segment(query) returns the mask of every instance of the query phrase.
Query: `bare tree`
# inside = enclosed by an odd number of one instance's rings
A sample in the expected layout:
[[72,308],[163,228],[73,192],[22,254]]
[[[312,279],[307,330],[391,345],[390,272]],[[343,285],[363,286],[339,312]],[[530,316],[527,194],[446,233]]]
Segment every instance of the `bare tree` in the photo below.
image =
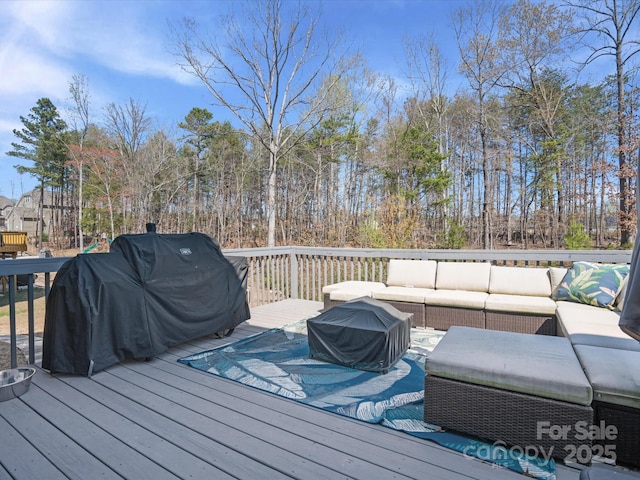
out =
[[127,160],[132,161],[143,142],[145,135],[149,129],[151,120],[146,114],[146,105],[143,105],[130,98],[127,104],[121,106],[111,102],[106,108],[106,124],[108,132],[116,139],[118,147],[123,155]]
[[237,118],[269,153],[267,209],[268,213],[268,246],[275,246],[277,177],[278,161],[298,144],[301,139],[321,121],[334,105],[323,101],[340,79],[347,66],[338,55],[341,43],[339,34],[319,41],[317,31],[320,14],[312,11],[309,3],[298,3],[295,9],[286,8],[293,4],[276,0],[260,0],[233,4],[237,9],[221,19],[222,38],[202,34],[194,19],[184,19],[181,30],[173,32],[178,56],[186,62],[183,67],[201,80],[217,104],[223,106]]
[[[446,61],[432,35],[405,41],[405,50],[409,72],[409,76],[417,101],[417,106],[421,111],[423,105],[428,105],[433,115],[435,115],[437,124],[435,128],[439,152],[444,157],[446,153],[446,140],[445,121],[448,105],[448,99],[445,91],[446,87],[448,70]],[[447,202],[441,201],[440,206],[444,232],[448,230],[448,224],[449,210]],[[435,130],[431,125],[425,122],[425,129]],[[421,112],[422,118],[429,118],[428,112]],[[441,165],[441,171],[446,171],[445,159]],[[444,191],[441,200],[447,195]]]
[[[441,51],[436,42],[433,35],[412,39],[405,40],[404,44],[405,54],[407,58],[408,74],[414,94],[419,101],[418,108],[422,108],[423,104],[428,105],[437,122],[436,132],[438,137],[439,153],[445,154],[445,129],[444,122],[448,104],[448,99],[446,93],[448,68],[446,59],[442,55]],[[423,118],[429,118],[428,113],[422,112]],[[425,125],[429,130],[434,128],[430,125]]]
[[[538,145],[532,145],[537,157],[546,166],[542,169],[549,178],[542,192],[546,200],[542,212],[549,225],[545,225],[555,249],[563,235],[564,205],[564,188],[562,180],[562,164],[567,158],[559,126],[569,91],[566,87],[565,74],[556,67],[565,56],[572,29],[570,16],[555,5],[542,1],[520,0],[507,9],[500,22],[500,54],[505,73],[504,85],[515,92],[515,98],[521,98],[521,105],[528,105],[531,132],[540,132],[542,139]],[[556,208],[553,207],[553,191],[555,183]]]
[[565,2],[568,6],[576,8],[582,13],[582,22],[579,27],[579,32],[586,36],[593,32],[601,42],[598,46],[584,42],[591,52],[583,64],[587,65],[604,56],[614,56],[616,66],[618,163],[620,170],[619,186],[620,198],[620,210],[621,244],[625,245],[632,241],[632,230],[634,223],[630,219],[633,202],[627,192],[631,192],[630,177],[623,173],[633,169],[627,155],[625,76],[625,69],[630,60],[640,51],[640,40],[635,36],[636,32],[632,30],[632,26],[637,24],[637,19],[640,8],[640,0],[577,0]]
[[130,190],[131,195],[137,205],[137,224],[140,228],[151,219],[160,226],[165,215],[171,198],[175,195],[175,191],[180,188],[186,183],[183,175],[179,168],[175,145],[165,130],[161,129],[150,133],[149,137],[141,146],[137,154],[138,170],[133,177],[135,184]]
[[490,185],[489,143],[488,101],[492,91],[499,83],[501,76],[501,72],[497,64],[498,49],[497,45],[498,23],[502,7],[497,3],[486,0],[481,0],[469,7],[461,7],[455,10],[453,18],[454,29],[461,57],[460,70],[467,78],[476,98],[478,108],[476,117],[481,146],[483,182],[482,219],[482,247],[487,249],[492,247],[491,226]]
[[[89,110],[89,97],[88,80],[83,74],[73,76],[69,86],[69,90],[71,94],[73,103],[71,110],[71,125],[77,135],[77,140],[80,153],[82,153],[83,147],[89,128],[90,111]],[[83,188],[84,180],[83,155],[81,154],[76,158],[78,175],[78,222],[79,250],[84,251],[84,236],[82,224],[83,218]],[[75,150],[71,150],[72,154]]]
[[[128,192],[130,195],[139,190],[139,180],[145,176],[145,166],[139,164],[138,153],[150,128],[151,120],[146,114],[146,106],[139,103],[130,98],[128,103],[123,106],[119,106],[114,103],[107,105],[105,122],[107,131],[115,141],[121,157],[122,179],[128,182],[130,187]],[[127,229],[128,225],[124,216],[129,209],[123,204],[123,226]],[[124,204],[125,198],[124,194],[122,198]]]
[[72,146],[73,154],[76,158],[81,156],[89,174],[93,177],[92,188],[97,193],[100,202],[106,202],[108,211],[110,234],[110,238],[115,238],[114,207],[114,198],[118,191],[120,182],[122,178],[121,171],[122,167],[121,165],[122,157],[117,151],[101,145],[93,147],[84,147],[81,152],[78,145]]

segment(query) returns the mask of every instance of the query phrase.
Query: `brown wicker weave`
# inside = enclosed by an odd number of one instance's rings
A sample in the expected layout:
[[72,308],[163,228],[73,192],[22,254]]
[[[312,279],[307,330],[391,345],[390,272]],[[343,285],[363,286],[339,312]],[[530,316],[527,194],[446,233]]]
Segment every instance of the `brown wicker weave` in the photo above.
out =
[[619,430],[615,439],[610,439],[600,438],[595,443],[605,446],[615,444],[616,463],[636,467],[640,467],[640,410],[618,405],[596,401],[594,401],[595,419],[595,424],[599,427],[602,420],[606,426],[613,425]]
[[403,302],[399,302],[387,300],[382,300],[386,303],[391,305],[397,309],[402,312],[413,314],[412,325],[414,327],[425,328],[425,305],[421,303]]
[[[382,300],[398,309],[401,312],[413,314],[412,321],[412,327],[419,327],[423,328],[425,325],[425,319],[424,304],[405,302],[397,302],[385,300]],[[324,311],[345,302],[330,299],[330,294],[324,294]]]
[[555,336],[557,331],[556,327],[557,321],[555,315],[542,315],[525,314],[505,312],[499,312],[485,311],[486,329],[523,333],[541,334]]
[[500,445],[525,448],[529,446],[542,447],[546,453],[553,447],[552,454],[555,458],[563,459],[571,454],[571,447],[581,445],[591,446],[590,440],[575,440],[571,432],[565,440],[561,439],[553,440],[550,435],[538,435],[538,421],[549,422],[549,425],[567,425],[573,428],[578,421],[583,421],[592,426],[593,418],[593,408],[580,405],[448,379],[431,375],[425,375],[424,421],[454,431]]
[[331,306],[330,293],[325,293],[323,296],[324,310],[327,310],[332,307]]
[[441,330],[446,330],[451,326],[465,326],[479,328],[485,328],[485,314],[483,310],[478,310],[441,306],[425,305],[425,326]]
[[331,308],[341,304],[345,302],[344,301],[334,300],[330,300],[329,304],[329,308]]

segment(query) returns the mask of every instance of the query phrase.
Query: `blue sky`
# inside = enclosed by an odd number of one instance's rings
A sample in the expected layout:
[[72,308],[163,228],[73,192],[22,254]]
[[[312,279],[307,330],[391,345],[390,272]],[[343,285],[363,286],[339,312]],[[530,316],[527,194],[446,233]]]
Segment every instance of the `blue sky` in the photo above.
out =
[[[99,123],[107,103],[123,104],[131,98],[146,106],[157,127],[173,128],[195,106],[211,109],[217,121],[229,118],[226,112],[212,109],[210,97],[199,82],[176,66],[176,58],[169,53],[168,22],[178,23],[182,17],[194,17],[201,23],[212,22],[229,8],[226,0],[184,0],[180,1],[136,0],[93,1],[89,0],[3,0],[0,18],[0,155],[0,195],[16,199],[23,192],[35,187],[35,179],[27,174],[18,176],[14,167],[21,160],[5,154],[16,140],[11,130],[23,128],[19,116],[27,116],[39,98],[48,97],[54,102],[64,119],[66,106],[70,105],[69,83],[74,75],[83,74],[88,80],[93,121]],[[330,28],[343,28],[355,45],[361,47],[371,68],[383,74],[401,76],[403,52],[402,42],[406,35],[414,38],[434,31],[444,47],[456,54],[455,39],[449,25],[449,15],[454,6],[464,4],[459,0],[323,0],[323,18]]]
[[[69,85],[74,75],[82,74],[88,79],[91,105],[91,118],[96,124],[102,121],[104,106],[112,102],[120,106],[131,98],[144,105],[155,126],[171,129],[194,107],[209,108],[220,122],[231,118],[227,112],[211,107],[211,99],[200,82],[176,66],[176,58],[169,53],[168,22],[177,23],[184,17],[194,17],[202,24],[212,23],[219,15],[228,11],[230,0],[165,0],[119,0],[103,1],[81,0],[3,0],[0,19],[0,195],[15,198],[35,187],[35,179],[26,174],[19,176],[13,167],[21,160],[6,155],[16,138],[11,130],[23,128],[19,116],[27,116],[39,98],[49,97],[65,119],[65,109],[70,103]],[[449,17],[455,8],[466,4],[466,0],[323,0],[323,20],[329,28],[342,28],[356,47],[360,47],[370,68],[381,74],[401,78],[403,70],[403,39],[433,34],[448,62],[450,91],[463,87],[461,78],[455,75],[458,59],[457,46]]]

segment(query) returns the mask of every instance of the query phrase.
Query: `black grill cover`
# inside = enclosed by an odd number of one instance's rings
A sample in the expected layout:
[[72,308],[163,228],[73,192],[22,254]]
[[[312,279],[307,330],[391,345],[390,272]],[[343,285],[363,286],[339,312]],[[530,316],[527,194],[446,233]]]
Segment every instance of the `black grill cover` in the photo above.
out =
[[148,234],[124,235],[115,239],[108,254],[80,254],[66,262],[57,273],[47,300],[43,344],[43,368],[56,372],[90,375],[126,358],[139,359],[153,357],[173,346],[201,336],[229,331],[250,317],[246,294],[248,266],[244,257],[225,257],[216,243],[205,234]]
[[316,359],[338,364],[357,369],[385,373],[400,359],[410,345],[410,331],[413,314],[405,313],[388,304],[369,297],[362,297],[338,305],[307,321],[307,329],[310,357]]

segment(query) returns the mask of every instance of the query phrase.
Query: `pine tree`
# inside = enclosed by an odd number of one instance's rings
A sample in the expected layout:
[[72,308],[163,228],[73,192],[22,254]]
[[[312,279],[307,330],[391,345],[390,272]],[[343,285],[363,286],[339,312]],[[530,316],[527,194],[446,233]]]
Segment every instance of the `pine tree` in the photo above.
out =
[[14,129],[13,133],[21,142],[12,142],[13,150],[9,151],[7,155],[32,161],[34,166],[14,166],[19,173],[28,173],[37,178],[39,183],[40,195],[38,211],[38,224],[36,232],[37,240],[37,247],[42,246],[43,202],[45,187],[55,186],[63,187],[65,179],[65,163],[67,159],[67,149],[64,137],[68,126],[61,118],[54,104],[47,98],[41,98],[31,110],[27,117],[19,117],[24,127],[20,130]]

